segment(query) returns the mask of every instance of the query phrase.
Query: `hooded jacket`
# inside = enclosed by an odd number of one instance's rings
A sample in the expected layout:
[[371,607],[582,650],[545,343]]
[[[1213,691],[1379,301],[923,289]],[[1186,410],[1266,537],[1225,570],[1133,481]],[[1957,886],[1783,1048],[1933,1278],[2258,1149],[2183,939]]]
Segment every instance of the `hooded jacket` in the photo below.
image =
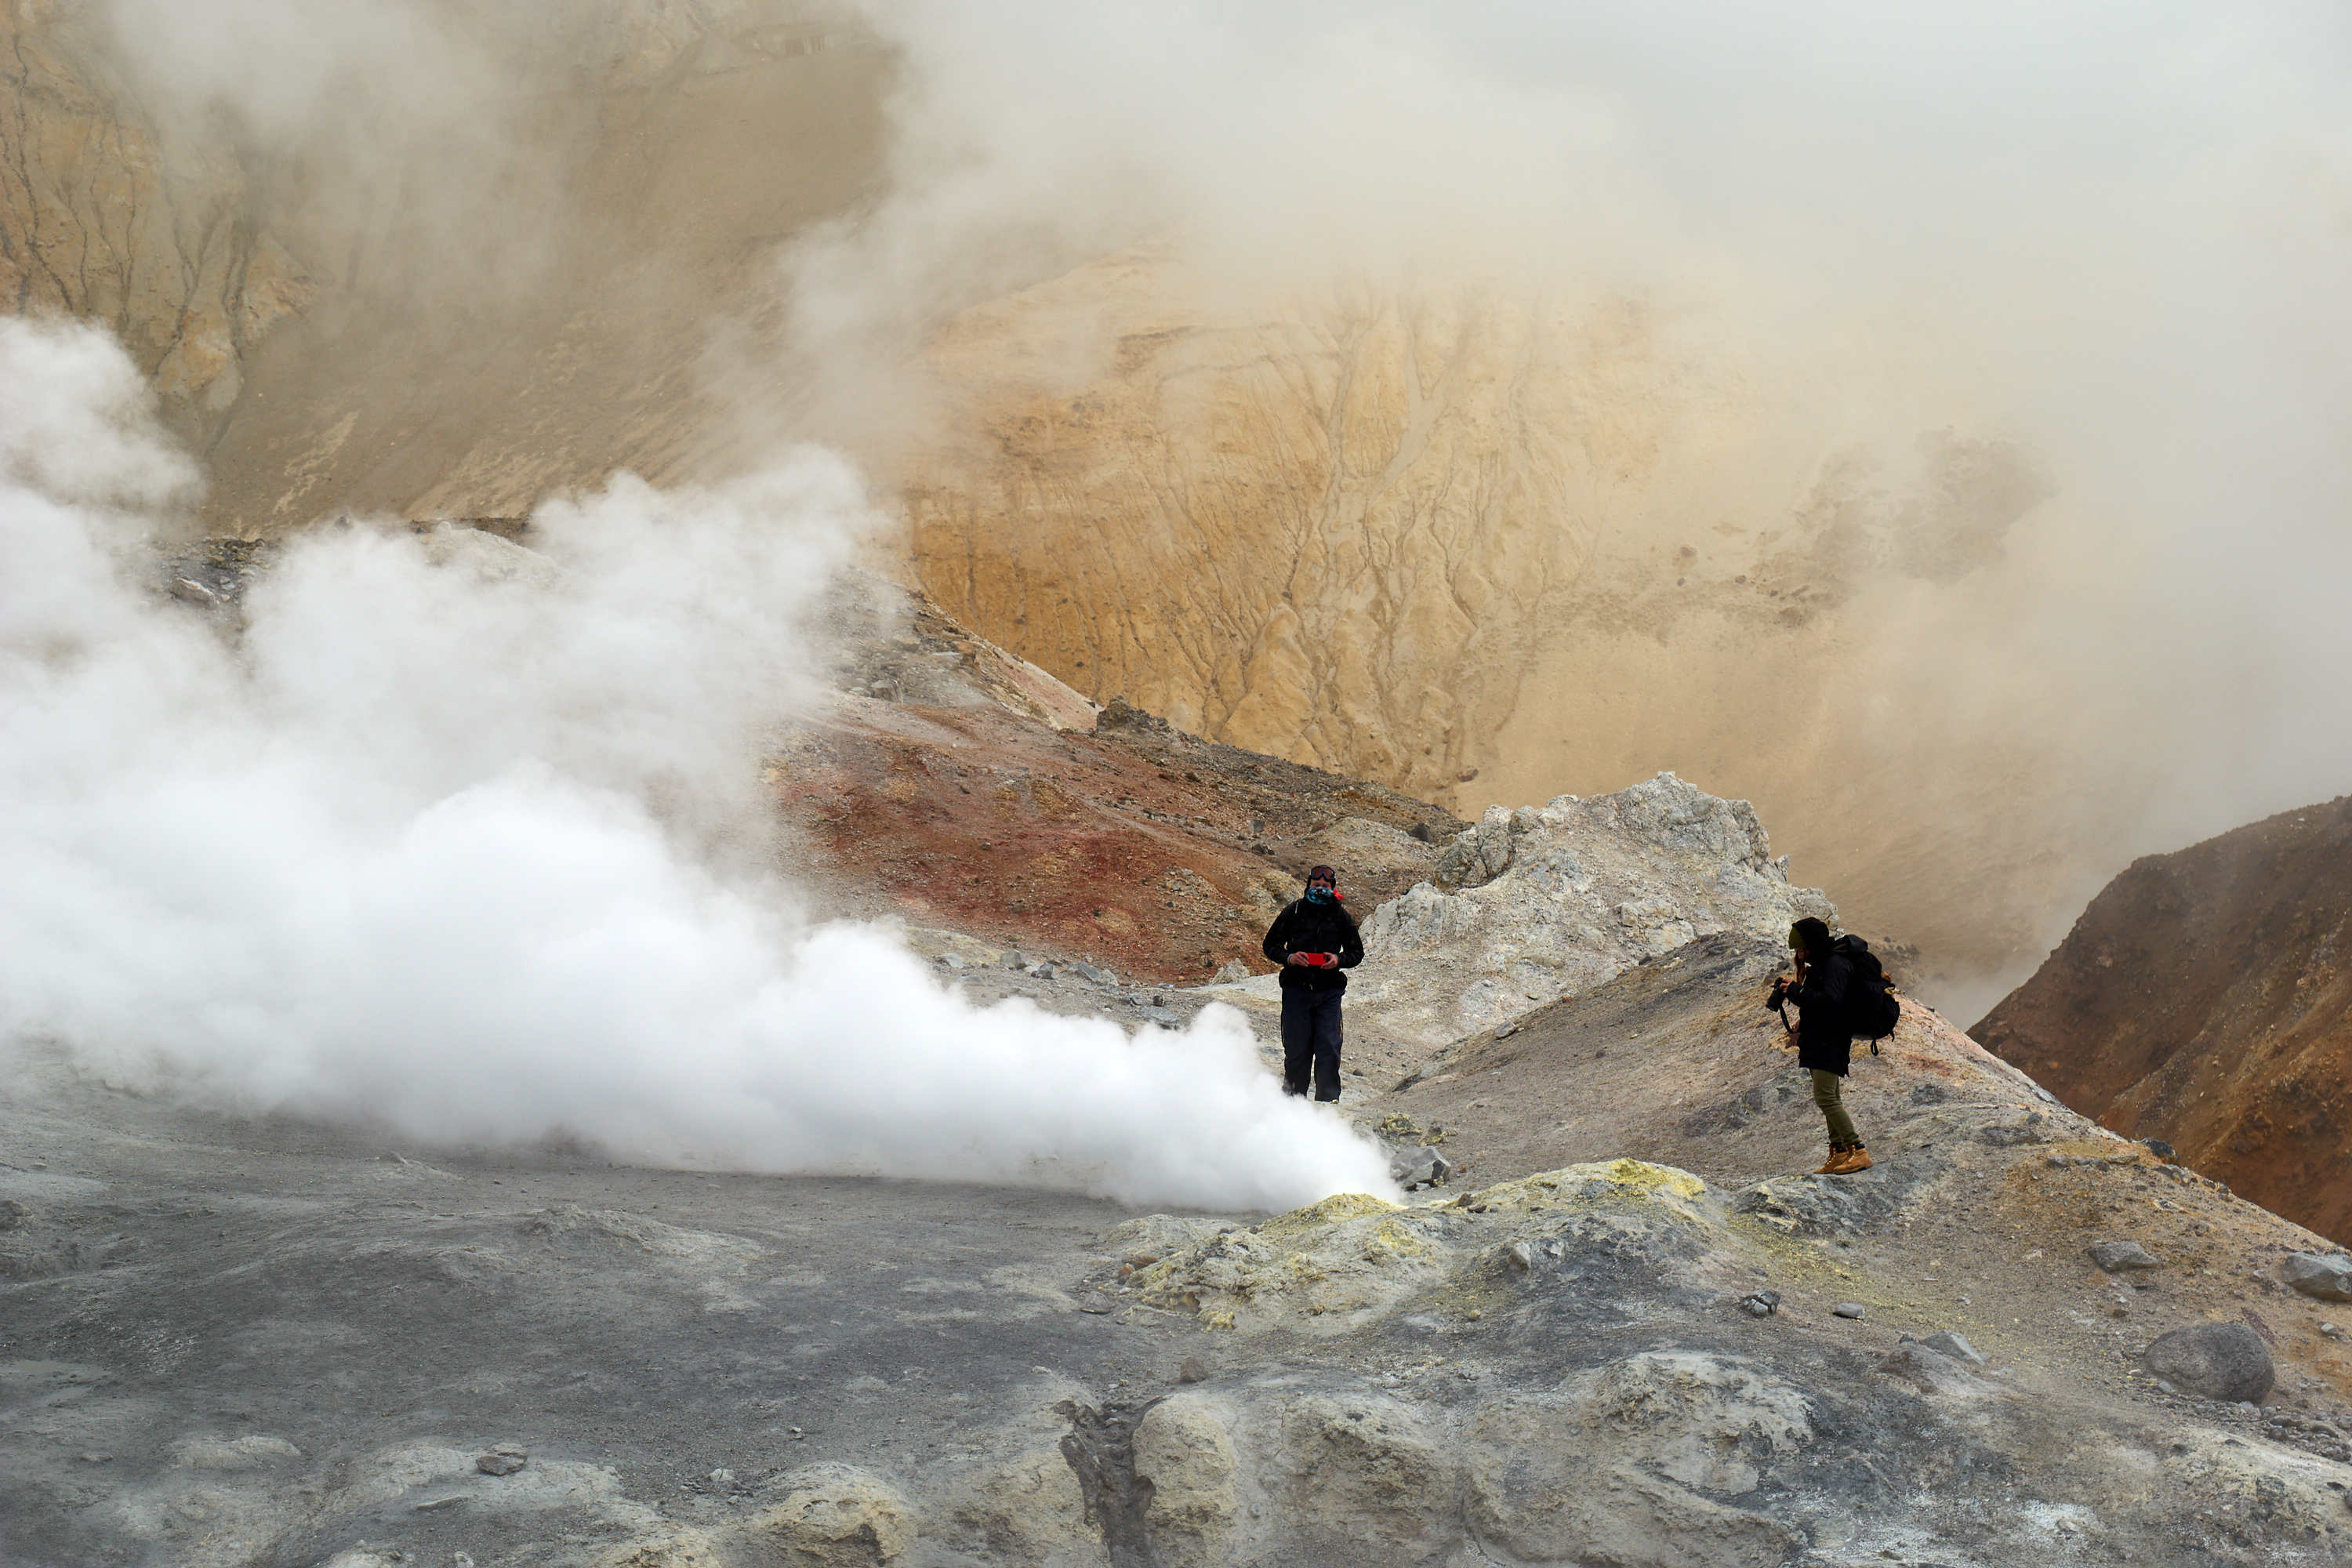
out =
[[1801,1008],[1799,1028],[1799,1066],[1810,1069],[1825,1069],[1844,1077],[1850,1067],[1852,1031],[1846,1021],[1845,997],[1854,969],[1851,959],[1832,950],[1819,962],[1809,964],[1806,984],[1787,988],[1786,1000]]
[[[1364,955],[1360,936],[1353,918],[1336,896],[1330,902],[1319,905],[1303,898],[1288,905],[1270,925],[1261,948],[1265,957],[1280,967],[1278,984],[1285,990],[1299,989],[1311,992],[1345,991],[1349,979],[1342,971],[1360,963]],[[1339,954],[1339,968],[1290,965],[1286,962],[1291,952],[1328,952]]]

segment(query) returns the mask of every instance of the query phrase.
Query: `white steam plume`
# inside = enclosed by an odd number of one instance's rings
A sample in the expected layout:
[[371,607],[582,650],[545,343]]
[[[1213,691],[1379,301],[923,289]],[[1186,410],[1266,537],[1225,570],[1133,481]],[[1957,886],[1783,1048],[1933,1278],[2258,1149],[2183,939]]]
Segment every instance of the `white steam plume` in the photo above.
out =
[[154,436],[135,370],[110,340],[88,329],[0,320],[0,1013],[9,1053],[46,1037],[104,1079],[236,1107],[370,1119],[442,1144],[583,1135],[625,1157],[761,1170],[830,1170],[1067,1186],[1131,1202],[1276,1207],[1388,1184],[1381,1155],[1339,1122],[1280,1094],[1232,1009],[1211,1008],[1181,1037],[1049,1016],[1022,1002],[975,1010],[883,931],[849,924],[806,930],[752,849],[758,735],[797,683],[808,608],[865,517],[860,486],[840,460],[813,448],[730,487],[665,496],[630,479],[539,517],[551,566],[517,551],[472,563],[478,535],[432,540],[348,528],[301,539],[247,599],[248,631],[231,647],[198,615],[155,603],[133,585],[154,520],[192,489],[192,468]]

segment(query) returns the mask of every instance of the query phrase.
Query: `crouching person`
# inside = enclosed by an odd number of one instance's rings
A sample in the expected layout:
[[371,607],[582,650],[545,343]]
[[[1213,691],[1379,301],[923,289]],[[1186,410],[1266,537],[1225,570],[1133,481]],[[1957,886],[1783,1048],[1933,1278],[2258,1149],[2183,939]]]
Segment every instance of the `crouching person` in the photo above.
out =
[[1339,1062],[1342,1044],[1341,1001],[1348,981],[1344,971],[1362,962],[1363,951],[1360,932],[1336,889],[1336,874],[1328,865],[1317,865],[1309,870],[1304,897],[1286,908],[1273,921],[1262,944],[1265,958],[1281,966],[1279,983],[1282,994],[1281,1030],[1285,1051],[1285,1092],[1290,1095],[1307,1095],[1311,1085],[1315,1099],[1328,1102],[1340,1098]]

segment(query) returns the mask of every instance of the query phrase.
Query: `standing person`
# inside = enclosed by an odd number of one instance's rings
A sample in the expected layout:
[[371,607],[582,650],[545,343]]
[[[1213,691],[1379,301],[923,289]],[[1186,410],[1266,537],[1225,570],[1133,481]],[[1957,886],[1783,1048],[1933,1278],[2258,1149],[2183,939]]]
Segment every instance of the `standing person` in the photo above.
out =
[[1295,1096],[1308,1094],[1310,1065],[1316,1100],[1335,1102],[1340,1095],[1339,1068],[1342,1042],[1341,999],[1349,980],[1343,971],[1359,964],[1364,956],[1360,935],[1336,887],[1336,874],[1328,865],[1317,865],[1308,871],[1304,897],[1286,907],[1271,924],[1263,942],[1264,956],[1281,966],[1279,984],[1282,994],[1281,1030],[1285,1051],[1285,1093]]
[[1850,1174],[1870,1168],[1872,1163],[1853,1121],[1843,1105],[1842,1088],[1849,1068],[1853,1034],[1846,1003],[1854,985],[1853,961],[1832,948],[1829,929],[1822,920],[1809,917],[1796,921],[1790,931],[1796,978],[1780,977],[1773,983],[1773,1003],[1793,1003],[1801,1010],[1798,1031],[1800,1066],[1811,1071],[1814,1100],[1825,1117],[1831,1152],[1828,1160],[1814,1174]]

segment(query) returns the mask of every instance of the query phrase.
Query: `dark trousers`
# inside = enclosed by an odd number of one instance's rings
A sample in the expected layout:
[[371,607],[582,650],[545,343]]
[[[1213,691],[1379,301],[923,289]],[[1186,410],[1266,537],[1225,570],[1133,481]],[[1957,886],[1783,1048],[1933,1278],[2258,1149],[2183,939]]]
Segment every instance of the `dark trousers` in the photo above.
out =
[[1342,1042],[1341,990],[1313,991],[1286,988],[1282,994],[1281,1031],[1285,1052],[1285,1089],[1291,1095],[1307,1094],[1312,1063],[1314,1097],[1321,1101],[1337,1101],[1340,1093],[1339,1068]]

